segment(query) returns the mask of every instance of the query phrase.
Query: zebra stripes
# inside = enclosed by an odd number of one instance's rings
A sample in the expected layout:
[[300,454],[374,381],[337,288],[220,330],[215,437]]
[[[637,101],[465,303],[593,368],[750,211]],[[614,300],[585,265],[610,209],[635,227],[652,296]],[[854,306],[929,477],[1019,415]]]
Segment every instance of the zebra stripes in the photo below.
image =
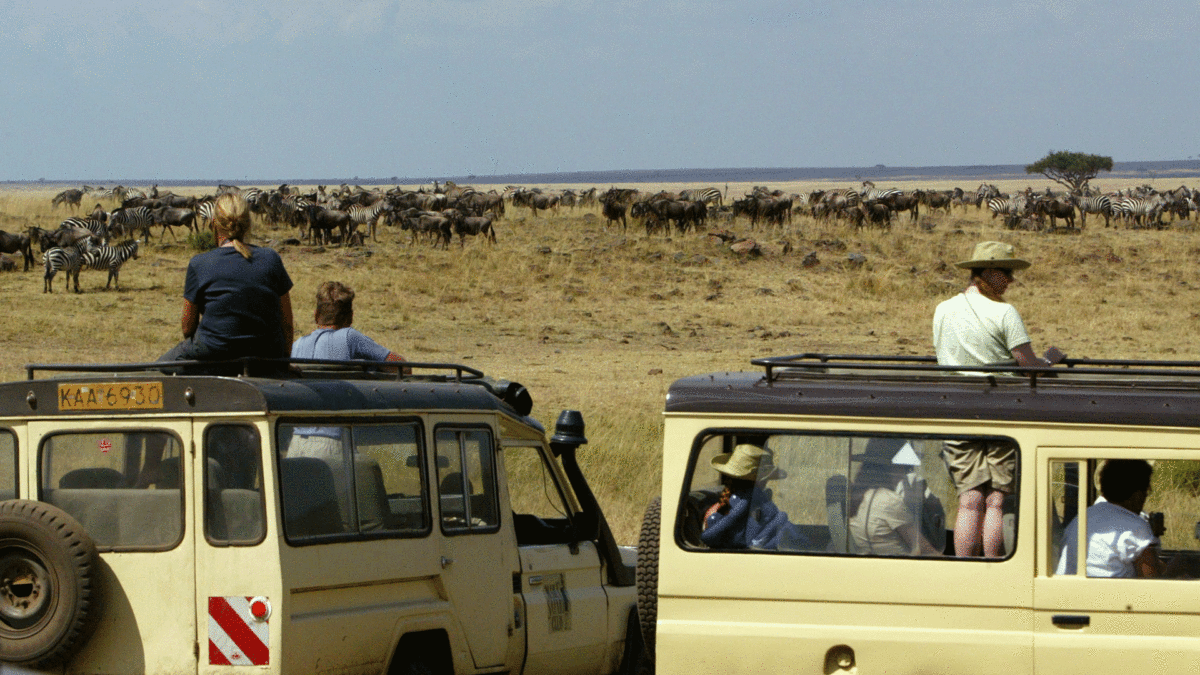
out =
[[59,229],[70,229],[76,227],[81,227],[89,230],[103,241],[107,240],[109,233],[109,229],[105,222],[93,218],[77,217],[69,217],[60,223]]
[[351,222],[350,235],[359,227],[363,227],[367,230],[366,234],[372,241],[376,240],[376,227],[382,213],[391,209],[386,200],[381,199],[370,206],[354,205],[349,206],[346,211],[350,217]]
[[57,272],[64,271],[66,275],[66,283],[69,289],[71,279],[74,278],[74,285],[76,294],[80,292],[78,279],[84,252],[93,248],[89,239],[85,239],[77,244],[65,247],[53,247],[43,252],[42,261],[45,271],[43,293],[52,293],[52,281]]
[[690,189],[682,190],[679,194],[682,200],[697,202],[702,202],[706,204],[715,205],[719,207],[723,205],[723,197],[721,193],[718,189],[711,187],[706,188]]
[[1075,198],[1076,204],[1080,211],[1081,223],[1081,228],[1086,226],[1086,218],[1088,214],[1098,214],[1103,216],[1105,220],[1105,227],[1109,227],[1111,218],[1114,214],[1112,200],[1106,195],[1095,195],[1093,196],[1080,196]]
[[150,234],[150,227],[153,223],[153,216],[149,207],[141,206],[115,210],[110,214],[109,233],[113,236],[124,236],[141,234],[143,240],[148,242]]
[[1027,201],[1023,194],[1016,197],[990,197],[986,202],[989,209],[992,213],[993,220],[998,216],[1021,215],[1025,214]]
[[[81,266],[97,270],[108,269],[108,278],[105,287],[106,291],[115,282],[117,291],[119,289],[119,271],[125,261],[131,258],[136,259],[138,252],[138,242],[136,239],[116,246],[108,246],[104,245],[90,249],[82,254]],[[78,284],[78,271],[75,278]]]

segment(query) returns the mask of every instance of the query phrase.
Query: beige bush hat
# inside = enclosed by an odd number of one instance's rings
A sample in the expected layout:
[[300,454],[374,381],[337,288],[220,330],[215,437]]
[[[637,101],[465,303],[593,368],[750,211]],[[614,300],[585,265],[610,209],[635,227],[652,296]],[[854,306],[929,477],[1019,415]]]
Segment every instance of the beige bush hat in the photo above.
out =
[[1030,262],[1015,257],[1015,250],[1013,246],[1007,243],[991,241],[977,243],[972,255],[972,259],[956,263],[956,267],[965,269],[978,268],[993,268],[1015,270],[1025,269],[1031,266]]
[[735,447],[733,452],[720,454],[713,458],[711,462],[714,469],[733,478],[743,480],[760,481],[769,478],[781,478],[786,477],[786,473],[773,464],[773,454],[763,448],[750,444],[740,444]]

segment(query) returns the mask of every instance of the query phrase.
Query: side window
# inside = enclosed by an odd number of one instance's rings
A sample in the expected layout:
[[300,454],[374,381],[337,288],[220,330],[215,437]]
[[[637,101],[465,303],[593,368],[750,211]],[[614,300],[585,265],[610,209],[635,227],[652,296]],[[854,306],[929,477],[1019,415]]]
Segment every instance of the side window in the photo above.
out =
[[55,434],[42,440],[40,454],[40,499],[58,507],[78,519],[101,550],[173,548],[181,539],[183,531],[183,505],[181,443],[174,435],[163,431],[121,431]]
[[265,503],[263,494],[260,438],[255,426],[241,424],[214,424],[207,427],[204,434],[205,485],[205,529],[208,540],[215,544],[252,545],[261,542],[265,535]]
[[[1200,461],[1100,458],[1074,461],[1053,461],[1050,466],[1051,524],[1056,564],[1053,571],[1057,576],[1078,574],[1080,546],[1084,547],[1083,561],[1086,576],[1093,578],[1197,578],[1200,573],[1200,530],[1194,496],[1200,481]],[[1079,500],[1081,495],[1086,506],[1081,519]],[[1081,535],[1081,520],[1086,533]]]
[[379,424],[304,426],[281,424],[277,433],[285,533],[289,541],[328,535],[387,536],[413,536],[428,532],[429,522],[423,467],[420,426],[414,423],[385,423]]
[[448,532],[490,532],[498,528],[495,488],[494,448],[490,430],[475,428],[443,428],[437,428],[435,436],[438,471],[438,487],[442,528]]
[[16,498],[18,494],[17,449],[15,436],[10,430],[0,430],[0,500],[4,500]]
[[920,437],[812,434],[740,431],[710,433],[697,439],[689,490],[681,504],[677,539],[684,548],[881,556],[954,556],[954,535],[951,531],[957,512],[959,486],[978,484],[981,502],[995,509],[997,527],[976,523],[974,548],[962,555],[1002,557],[1011,554],[1016,531],[1017,447],[1008,439],[951,439]]
[[532,545],[562,543],[569,543],[575,539],[571,528],[570,513],[554,473],[542,451],[538,447],[512,446],[504,449],[505,470],[514,518],[515,533],[519,545]]

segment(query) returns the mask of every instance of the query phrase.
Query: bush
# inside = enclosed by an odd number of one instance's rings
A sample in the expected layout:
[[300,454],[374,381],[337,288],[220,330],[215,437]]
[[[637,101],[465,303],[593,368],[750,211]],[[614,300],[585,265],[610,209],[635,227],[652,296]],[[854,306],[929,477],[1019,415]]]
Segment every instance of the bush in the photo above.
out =
[[214,234],[211,230],[203,230],[201,231],[189,234],[186,241],[186,245],[191,249],[200,252],[207,251],[216,248],[216,242]]

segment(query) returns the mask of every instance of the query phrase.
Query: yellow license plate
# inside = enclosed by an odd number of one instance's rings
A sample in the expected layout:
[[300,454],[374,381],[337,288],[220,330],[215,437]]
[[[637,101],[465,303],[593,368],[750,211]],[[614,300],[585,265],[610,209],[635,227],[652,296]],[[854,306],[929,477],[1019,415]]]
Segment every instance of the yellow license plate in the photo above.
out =
[[161,382],[121,382],[114,383],[60,384],[58,392],[59,411],[158,409],[163,408],[163,386]]

